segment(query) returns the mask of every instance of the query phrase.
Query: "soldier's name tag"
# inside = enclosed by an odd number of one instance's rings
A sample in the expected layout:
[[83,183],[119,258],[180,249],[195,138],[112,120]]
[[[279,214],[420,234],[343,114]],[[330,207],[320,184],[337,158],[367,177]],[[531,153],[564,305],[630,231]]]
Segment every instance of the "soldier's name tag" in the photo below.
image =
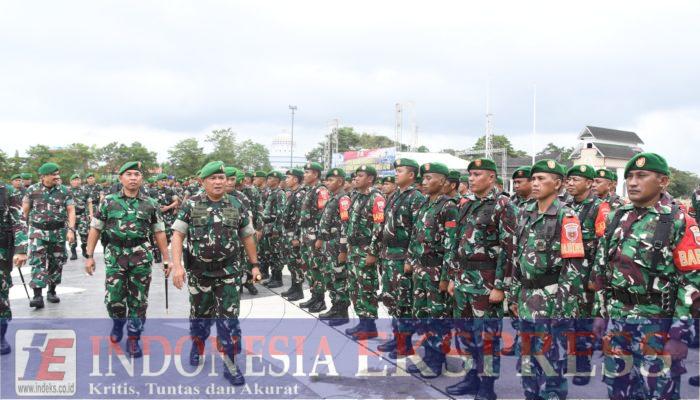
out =
[[535,239],[534,243],[536,251],[541,252],[543,252],[547,250],[546,245],[546,240],[542,239]]

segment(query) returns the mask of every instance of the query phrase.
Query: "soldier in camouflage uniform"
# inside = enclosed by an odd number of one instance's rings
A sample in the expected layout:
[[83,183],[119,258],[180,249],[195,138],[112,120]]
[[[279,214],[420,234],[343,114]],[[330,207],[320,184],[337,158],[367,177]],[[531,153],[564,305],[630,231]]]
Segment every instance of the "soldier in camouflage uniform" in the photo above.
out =
[[599,169],[595,171],[595,177],[593,181],[592,191],[603,201],[608,203],[612,211],[626,204],[623,198],[614,193],[614,185],[616,185],[617,178],[614,172],[606,169]]
[[52,303],[60,302],[55,290],[61,282],[62,268],[67,258],[65,245],[66,239],[71,243],[75,241],[75,227],[76,219],[74,203],[65,186],[56,183],[59,176],[59,166],[54,163],[46,163],[39,168],[40,182],[29,187],[23,200],[23,212],[27,218],[29,230],[29,263],[32,267],[32,278],[30,285],[34,291],[34,297],[30,302],[30,306],[39,309],[44,307],[42,289],[48,286],[47,300]]
[[631,204],[622,206],[609,215],[605,234],[599,241],[596,263],[596,300],[593,313],[598,316],[594,324],[594,330],[598,337],[602,337],[607,323],[603,318],[610,319],[611,327],[604,340],[604,380],[608,386],[608,396],[612,399],[647,398],[680,398],[680,375],[685,372],[683,361],[687,354],[687,346],[682,340],[690,328],[691,309],[696,307],[700,298],[700,231],[695,222],[678,205],[662,203],[661,196],[669,181],[669,168],[664,158],[654,153],[640,153],[631,158],[625,169],[625,177]]
[[[227,179],[225,190],[227,194],[231,195],[237,199],[242,205],[242,209],[248,216],[251,221],[253,221],[252,204],[249,198],[241,191],[236,188],[243,186],[238,184],[238,180],[242,173],[234,167],[225,167],[224,171]],[[242,286],[246,288],[251,295],[257,295],[258,291],[253,283],[252,268],[245,258],[245,249],[241,246],[239,250],[239,257],[243,268],[246,272],[246,278],[245,282]]]
[[13,174],[10,179],[10,183],[14,190],[14,193],[25,190],[22,183],[21,174]]
[[462,198],[466,197],[469,193],[469,181],[468,183],[469,176],[467,175],[461,175],[460,178],[460,182],[458,190],[459,194]]
[[11,353],[11,347],[5,338],[9,322],[12,318],[9,299],[9,291],[12,285],[11,270],[14,263],[18,268],[27,261],[27,227],[22,215],[21,200],[17,195],[13,186],[0,182],[0,355]]
[[371,166],[361,165],[355,172],[357,195],[351,205],[350,218],[346,226],[346,234],[348,245],[348,261],[350,274],[349,285],[350,295],[354,309],[360,320],[356,326],[346,329],[347,334],[357,338],[361,337],[370,338],[377,336],[375,320],[378,315],[378,278],[376,261],[379,254],[379,241],[372,242],[372,238],[381,233],[382,225],[384,221],[384,210],[386,201],[379,191],[372,186],[377,177],[377,171]]
[[411,159],[399,158],[394,163],[398,188],[394,195],[388,201],[385,210],[385,217],[381,232],[372,238],[374,243],[381,243],[380,261],[382,273],[382,301],[392,319],[393,338],[377,346],[378,351],[389,352],[389,357],[394,359],[408,355],[413,354],[411,339],[413,328],[411,321],[412,313],[413,285],[411,274],[404,271],[408,248],[415,223],[416,214],[426,198],[416,189],[415,178],[419,169],[417,162]]
[[391,198],[396,192],[397,187],[396,180],[394,176],[389,176],[382,178],[381,183],[382,183],[381,192],[384,197],[388,203],[391,199]]
[[[264,240],[263,242],[263,227],[264,223],[262,223],[257,231],[256,234],[258,254],[258,259],[261,265],[261,270],[263,279],[269,279],[269,260],[268,249]],[[258,191],[259,195],[258,199],[259,203],[260,221],[262,222],[262,216],[269,192],[268,188],[266,186],[267,173],[264,171],[255,171],[253,178],[253,186]]]
[[[325,184],[331,195],[323,210],[319,223],[315,248],[324,257],[322,268],[326,289],[330,295],[332,306],[329,312],[319,315],[320,319],[329,320],[329,325],[334,326],[348,323],[348,308],[350,304],[348,289],[347,252],[347,239],[344,235],[347,223],[350,218],[350,199],[343,190],[345,174],[343,170],[338,168],[334,168],[327,172]],[[326,308],[325,303],[319,302],[315,309]],[[310,313],[315,311],[309,308]]]
[[304,183],[306,187],[306,193],[303,200],[300,215],[298,232],[294,239],[301,246],[300,251],[302,260],[304,264],[306,278],[311,291],[311,299],[298,305],[303,308],[307,308],[317,303],[325,302],[324,297],[325,284],[321,269],[324,256],[315,248],[315,242],[317,238],[317,231],[322,211],[330,197],[330,193],[326,187],[322,185],[320,178],[323,168],[321,164],[314,162],[308,162],[304,168]]
[[225,193],[226,176],[223,161],[214,161],[204,166],[200,171],[204,192],[193,196],[183,205],[173,226],[173,283],[178,289],[183,286],[185,279],[185,269],[182,264],[183,242],[187,241],[188,252],[184,256],[190,299],[190,332],[193,341],[190,356],[190,364],[199,365],[210,330],[212,319],[216,319],[218,343],[224,354],[224,376],[232,385],[243,385],[246,381],[235,361],[236,344],[241,340],[238,319],[240,307],[239,286],[246,273],[240,262],[240,246],[244,247],[252,267],[252,271],[256,281],[260,277],[253,235],[255,231],[248,213],[236,198]]
[[304,171],[296,168],[287,172],[286,182],[290,191],[286,210],[284,214],[285,244],[287,265],[291,275],[291,286],[289,290],[280,294],[289,301],[299,300],[303,298],[303,289],[304,275],[302,267],[303,264],[300,249],[300,242],[294,238],[300,236],[299,229],[299,223],[302,206],[307,189],[302,183],[304,178]]
[[445,165],[440,163],[428,163],[421,166],[420,170],[424,187],[428,197],[424,200],[415,217],[415,223],[411,237],[404,272],[413,274],[413,316],[418,319],[418,332],[427,335],[422,345],[425,351],[423,362],[427,368],[420,368],[420,364],[413,364],[408,367],[409,373],[418,373],[425,378],[434,378],[441,375],[446,351],[445,347],[449,347],[449,311],[449,296],[447,292],[449,278],[448,267],[452,261],[457,225],[457,207],[454,201],[442,193],[449,171]]
[[23,186],[23,190],[26,194],[26,190],[32,185],[33,175],[32,173],[28,172],[24,172],[20,174],[20,175],[22,179]]
[[[526,399],[557,397],[563,399],[568,395],[568,386],[564,373],[567,367],[567,335],[572,329],[573,322],[569,319],[578,317],[583,290],[582,271],[587,268],[580,224],[574,211],[559,200],[558,195],[562,187],[565,173],[564,167],[553,160],[539,160],[531,168],[532,193],[538,202],[526,206],[519,215],[514,242],[516,246],[514,253],[513,280],[507,294],[513,315],[519,318],[521,335],[524,339],[520,350],[519,369]],[[573,365],[567,370],[572,373]],[[542,353],[544,357],[534,356]]]
[[114,344],[122,340],[123,328],[128,321],[127,329],[128,337],[126,352],[135,359],[142,356],[139,340],[145,323],[151,277],[151,268],[153,260],[152,247],[149,241],[149,236],[154,235],[157,245],[161,249],[166,266],[166,276],[169,272],[167,268],[167,243],[163,221],[157,202],[140,191],[143,180],[140,162],[133,161],[125,163],[120,169],[119,174],[123,189],[118,193],[110,194],[100,203],[91,222],[91,227],[87,242],[87,257],[85,263],[86,272],[91,276],[96,268],[93,256],[97,241],[102,234],[106,241],[105,252],[105,302],[109,317],[113,320],[113,327],[109,338]]
[[[81,240],[81,247],[84,248],[87,241],[87,237],[89,228],[89,220],[87,217],[87,212],[86,192],[81,185],[81,177],[77,174],[73,174],[70,178],[70,186],[68,190],[69,194],[73,199],[75,205],[76,217],[77,233]],[[70,260],[77,260],[77,240],[70,244],[71,253]]]
[[268,193],[263,213],[263,245],[267,250],[268,260],[270,271],[270,279],[264,282],[263,285],[271,289],[283,286],[282,277],[282,270],[284,266],[283,256],[285,231],[284,226],[284,213],[286,209],[286,197],[285,193],[279,186],[284,176],[280,171],[272,171],[268,174],[267,181]]
[[160,206],[160,208],[166,228],[166,235],[169,242],[172,234],[172,224],[177,216],[177,209],[179,198],[173,189],[173,188],[167,185],[167,175],[161,173],[157,179],[155,193],[155,197]]
[[[455,309],[453,315],[455,319],[456,335],[461,349],[473,357],[473,364],[461,382],[446,388],[449,395],[476,394],[476,399],[495,399],[494,384],[500,373],[500,340],[502,325],[504,292],[506,288],[505,276],[512,269],[509,265],[512,261],[512,240],[515,227],[516,209],[510,202],[508,197],[498,192],[494,185],[498,173],[495,161],[485,158],[473,160],[468,166],[472,193],[460,207],[455,251],[455,255],[449,267],[450,279],[448,290],[455,298]],[[486,353],[485,342],[491,342],[490,350]]]

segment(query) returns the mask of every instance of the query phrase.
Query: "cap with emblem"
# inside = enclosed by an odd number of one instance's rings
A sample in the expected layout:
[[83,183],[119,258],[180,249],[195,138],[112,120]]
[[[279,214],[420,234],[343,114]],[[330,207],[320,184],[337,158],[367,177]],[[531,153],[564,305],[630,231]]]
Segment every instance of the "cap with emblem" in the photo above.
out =
[[56,173],[61,168],[55,163],[50,162],[44,164],[39,167],[38,172],[39,175],[48,175]]
[[88,175],[87,173],[85,177],[87,178],[94,177],[95,177],[95,174],[93,173],[88,173]]
[[449,172],[447,178],[449,181],[454,182],[459,182],[460,180],[460,175],[459,171],[455,170],[449,170]]
[[576,165],[571,167],[567,172],[567,177],[574,176],[579,176],[588,179],[593,180],[595,177],[595,173],[593,167],[583,164],[585,165]]
[[355,172],[357,173],[362,172],[364,172],[369,175],[377,176],[377,172],[375,168],[371,166],[365,165],[363,164],[357,168]]
[[151,184],[156,182],[156,177],[154,176],[150,177],[147,180],[148,183],[152,183]]
[[294,168],[292,169],[287,171],[286,175],[291,175],[296,177],[300,179],[300,180],[303,179],[303,174],[304,174],[303,170],[302,170],[298,168]]
[[79,179],[80,179],[80,175],[76,173],[70,176],[70,180]]
[[11,180],[22,179],[21,176],[21,174],[13,174],[10,179]]
[[517,168],[514,172],[511,179],[526,178],[530,178],[531,168],[530,166],[524,166]]
[[420,168],[420,172],[421,176],[425,176],[425,174],[430,173],[434,173],[441,174],[447,177],[449,173],[447,166],[441,163],[425,163]]
[[161,180],[167,180],[168,178],[167,174],[163,173],[161,173],[156,176],[156,180],[160,181]]
[[340,177],[344,179],[346,178],[346,174],[344,170],[339,168],[332,168],[332,169],[328,171],[326,175],[326,179],[327,179],[331,177]]
[[234,177],[236,176],[238,171],[235,167],[227,166],[225,167],[224,168],[224,172],[227,178],[230,177]]
[[398,158],[394,163],[394,168],[395,168],[403,166],[412,167],[418,169],[420,168],[418,163],[415,160],[407,158]]
[[559,175],[563,178],[566,174],[564,166],[560,164],[554,160],[550,159],[544,159],[538,161],[532,166],[531,171],[531,176],[537,173],[549,173]]
[[268,178],[272,177],[277,179],[282,180],[286,177],[285,176],[282,172],[274,170],[272,171],[270,171],[267,175]]
[[141,171],[141,169],[142,165],[140,161],[130,161],[125,163],[124,163],[120,169],[119,168],[118,174],[121,175],[127,171],[130,170],[134,170]]
[[616,180],[615,179],[614,172],[604,168],[602,168],[597,170],[595,176],[599,178],[603,178],[612,181]]
[[267,173],[264,171],[259,170],[254,172],[254,177],[259,178],[265,178],[267,177]]
[[666,160],[661,156],[655,153],[639,153],[630,159],[626,165],[624,173],[626,178],[630,171],[637,170],[643,170],[655,172],[665,175],[670,175],[670,171]]
[[252,174],[254,173],[250,171],[246,171],[244,174],[244,177],[253,177],[254,174]]
[[500,177],[496,177],[496,183],[501,186],[503,186],[503,179]]
[[223,161],[211,161],[202,168],[199,173],[199,178],[204,179],[214,174],[225,174],[225,167]]
[[22,172],[24,173],[20,173],[21,178],[24,180],[29,180],[33,179],[33,177],[31,173],[27,172]]
[[486,158],[480,158],[476,159],[469,163],[468,167],[468,171],[475,170],[488,170],[492,171],[497,172],[497,168],[495,163],[493,160]]
[[304,167],[304,170],[314,170],[320,173],[323,171],[323,165],[317,162],[307,162]]
[[382,179],[382,183],[396,183],[395,178],[395,176],[387,176]]
[[239,170],[236,171],[236,176],[238,183],[242,183],[245,177],[245,173],[243,171]]
[[467,175],[461,175],[460,178],[460,182],[464,182],[468,183],[469,181],[469,176]]

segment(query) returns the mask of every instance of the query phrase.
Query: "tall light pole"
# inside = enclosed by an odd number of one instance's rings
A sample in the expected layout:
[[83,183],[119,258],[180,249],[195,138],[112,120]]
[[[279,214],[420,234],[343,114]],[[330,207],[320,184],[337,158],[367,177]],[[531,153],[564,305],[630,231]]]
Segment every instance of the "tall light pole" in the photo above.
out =
[[290,169],[294,168],[293,167],[293,157],[294,135],[294,121],[295,111],[297,110],[297,106],[293,105],[289,105],[288,107],[291,111],[291,130],[290,151]]

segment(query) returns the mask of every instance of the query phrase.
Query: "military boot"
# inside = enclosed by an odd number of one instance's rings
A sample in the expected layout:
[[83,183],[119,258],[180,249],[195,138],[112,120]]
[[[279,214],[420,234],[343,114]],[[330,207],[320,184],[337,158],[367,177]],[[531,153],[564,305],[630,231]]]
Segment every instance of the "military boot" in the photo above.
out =
[[70,247],[71,254],[70,259],[71,260],[77,260],[77,253],[76,251],[77,245],[76,243],[72,243]]
[[246,288],[250,295],[256,295],[259,293],[258,290],[252,282],[253,281],[248,281],[242,286]]
[[44,308],[44,302],[42,294],[42,289],[40,288],[34,288],[34,295],[32,299],[29,304],[31,308],[32,307],[33,307],[38,310],[39,309]]
[[425,361],[427,368],[420,371],[420,377],[427,379],[432,379],[441,376],[442,372],[442,368],[445,361],[445,355],[440,351],[435,350],[429,347],[425,347],[427,351],[430,355]]
[[393,334],[392,338],[384,342],[377,346],[377,350],[381,352],[390,352],[396,349],[397,344],[398,328],[398,323],[396,319],[392,319],[392,332]]
[[307,301],[299,304],[299,307],[302,308],[308,308],[317,302],[318,302],[319,298],[318,294],[314,293],[313,292],[311,298]]
[[51,303],[58,303],[60,302],[60,298],[56,295],[56,286],[54,285],[49,285],[49,288],[47,292],[47,301]]
[[587,385],[590,381],[591,365],[589,357],[585,356],[576,356],[576,376],[573,377],[572,382],[575,385],[579,386],[583,386]]
[[198,336],[192,336],[192,344],[189,356],[189,362],[191,366],[198,366],[204,353],[206,343],[206,339]]
[[349,335],[353,336],[354,341],[355,340],[369,339],[377,337],[378,333],[376,327],[375,320],[370,318],[360,318],[360,328],[356,331]]
[[126,346],[126,352],[130,357],[135,358],[139,358],[143,355],[141,347],[139,342],[140,338],[140,334],[129,333]]
[[8,327],[8,322],[5,318],[0,321],[0,355],[5,355],[11,353],[11,348],[10,344],[6,340],[6,334]]
[[301,283],[293,283],[289,293],[285,296],[282,297],[284,297],[289,301],[294,301],[303,299],[303,288]]
[[112,343],[116,343],[120,342],[123,336],[123,328],[125,324],[126,321],[122,319],[113,319],[113,325],[112,329],[110,333],[110,340]]
[[388,355],[390,359],[395,359],[404,357],[409,356],[415,354],[413,347],[412,340],[412,332],[398,332],[395,336],[396,341],[396,345],[395,349],[391,351]]
[[81,249],[83,258],[87,258],[87,244],[85,243],[81,243]]
[[689,385],[696,387],[700,386],[700,376],[698,376],[697,375],[689,378],[688,383],[689,381]]
[[349,304],[345,303],[339,303],[337,307],[335,316],[328,320],[328,326],[336,326],[343,325],[349,322],[348,313]]
[[481,381],[478,375],[476,370],[470,370],[465,376],[463,380],[453,385],[446,387],[447,394],[454,396],[461,396],[466,394],[470,394],[474,395],[478,393],[480,389]]
[[227,352],[224,358],[223,367],[224,373],[224,377],[231,385],[236,386],[240,386],[245,384],[245,379],[243,374],[238,367],[235,361],[235,357],[231,352]]
[[273,271],[272,274],[272,280],[268,285],[267,287],[271,289],[276,288],[282,287],[283,285],[282,272],[281,270],[277,271]]
[[482,377],[478,392],[475,397],[475,400],[496,400],[497,396],[494,390],[494,386],[495,378],[493,377]]
[[319,314],[319,319],[324,320],[328,320],[336,317],[338,307],[338,303],[334,303],[328,311],[324,313]]

